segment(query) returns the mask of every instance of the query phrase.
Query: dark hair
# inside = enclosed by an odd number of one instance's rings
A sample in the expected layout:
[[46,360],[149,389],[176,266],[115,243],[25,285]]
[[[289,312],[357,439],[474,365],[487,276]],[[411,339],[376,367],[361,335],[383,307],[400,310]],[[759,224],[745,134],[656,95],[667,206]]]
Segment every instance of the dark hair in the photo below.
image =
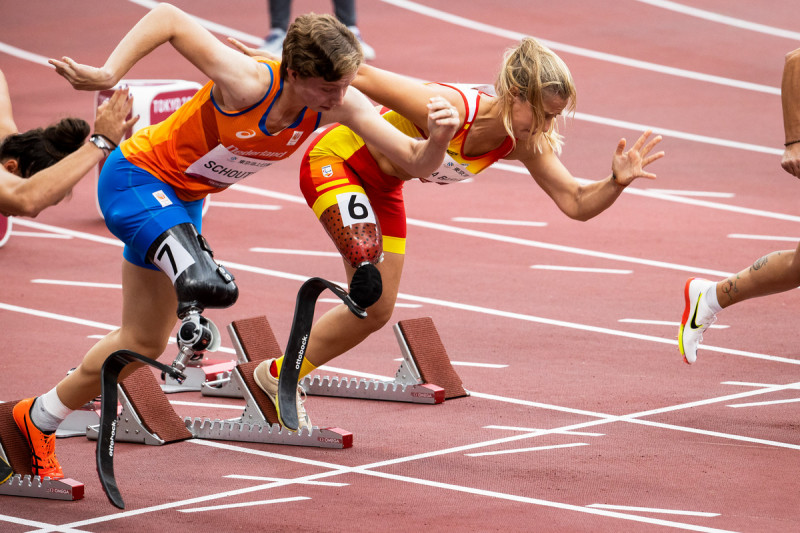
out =
[[17,160],[20,175],[25,178],[53,165],[82,146],[90,131],[90,126],[86,121],[76,118],[65,118],[56,124],[43,128],[38,128],[22,133],[9,135],[0,145],[0,161],[11,159]]

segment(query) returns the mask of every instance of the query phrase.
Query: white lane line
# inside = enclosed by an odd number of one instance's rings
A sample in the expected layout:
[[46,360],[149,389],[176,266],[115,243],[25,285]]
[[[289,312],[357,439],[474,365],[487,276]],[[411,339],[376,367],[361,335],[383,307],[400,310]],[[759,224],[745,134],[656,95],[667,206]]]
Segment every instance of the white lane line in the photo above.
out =
[[[636,319],[629,319],[619,319],[618,322],[625,323],[631,323],[653,325],[661,325],[673,327],[679,327],[681,322],[669,321],[658,320]],[[708,327],[714,329],[726,329],[731,326],[718,324],[714,324]]]
[[737,234],[735,233],[727,235],[728,238],[740,239],[759,240],[769,241],[788,242],[796,243],[800,242],[800,237],[774,236],[764,235],[742,234]]
[[535,264],[530,266],[531,269],[545,270],[565,272],[594,273],[617,274],[632,274],[633,270],[621,269],[593,268],[585,267],[574,267],[555,265],[549,265]]
[[589,445],[587,443],[572,443],[568,444],[553,445],[506,450],[472,453],[463,454],[468,457],[474,457],[489,456],[510,454],[537,451],[551,450],[554,449],[566,448]]
[[103,288],[121,289],[123,285],[119,284],[107,283],[83,282],[73,281],[41,279],[32,279],[31,283],[54,285],[65,286],[80,287]]
[[640,512],[660,514],[667,514],[691,516],[706,517],[711,517],[720,516],[720,513],[701,512],[678,510],[652,508],[602,504],[591,504],[586,506],[588,507],[602,509],[616,510],[634,512]]
[[762,146],[754,144],[717,138],[704,135],[694,134],[651,125],[640,124],[631,122],[603,117],[575,111],[574,116],[576,119],[608,126],[612,126],[639,132],[650,129],[666,138],[676,138],[706,144],[774,155],[782,155],[783,149]]
[[42,238],[57,239],[71,239],[72,237],[65,235],[51,234],[49,233],[31,232],[14,231],[11,232],[11,236],[22,237]]
[[781,37],[793,40],[800,40],[800,33],[732,17],[708,11],[666,0],[637,0],[637,1],[657,7],[668,10],[726,25],[774,36]]
[[[246,475],[240,475],[232,474],[224,476],[225,478],[261,481],[285,481],[291,479]],[[349,486],[349,483],[330,482],[312,481],[301,481],[297,484],[315,485],[319,486],[340,487]]]
[[749,403],[735,404],[728,405],[728,407],[737,408],[743,407],[766,406],[781,404],[790,403],[795,403],[800,402],[800,398],[796,398],[792,399],[788,399]]
[[[565,52],[580,56],[664,74],[748,90],[778,95],[780,94],[780,88],[711,75],[657,64],[561,43],[536,37],[540,43],[555,51]],[[490,34],[516,41],[520,40],[529,35],[493,26],[406,0],[380,0],[385,3],[472,30]]]
[[[488,425],[483,427],[485,429],[492,429],[516,431],[529,432],[547,431],[541,428],[528,428],[509,426]],[[573,431],[562,431],[554,432],[547,430],[551,433],[563,434],[564,435],[587,436],[597,437],[606,435],[602,433],[596,433]]]
[[[420,304],[413,304],[398,302],[396,302],[394,308],[419,308],[424,307]],[[337,298],[320,298],[316,301],[327,303],[342,304],[342,300]],[[336,253],[337,257],[340,255]]]
[[263,204],[256,204],[242,203],[219,201],[215,199],[213,203],[213,208],[222,207],[242,209],[261,210],[273,211],[280,210],[282,206]]
[[646,188],[645,190],[651,191],[658,194],[667,194],[679,196],[703,197],[722,198],[735,198],[735,193],[690,190],[688,190],[658,189],[660,188]]
[[300,250],[293,249],[271,248],[255,247],[250,249],[251,252],[268,253],[277,254],[310,256],[331,257],[340,257],[340,253],[336,252],[322,251]]
[[[732,212],[739,214],[744,214],[794,222],[800,222],[800,216],[755,209],[692,198],[676,195],[657,193],[647,189],[641,189],[629,186],[623,192],[623,194],[628,194],[700,207]],[[529,175],[528,170],[521,166],[504,163],[495,163],[491,167],[517,173],[524,175]],[[593,181],[583,178],[576,178],[580,183],[587,184],[593,183]]]
[[499,219],[482,218],[472,217],[454,217],[450,220],[454,222],[479,223],[486,224],[507,225],[516,226],[543,227],[547,226],[547,223],[543,222]]
[[[482,368],[499,369],[506,368],[510,365],[504,364],[482,363],[471,362],[449,361],[454,366],[458,366],[475,367]],[[401,362],[405,359],[402,358],[395,358],[394,361]]]
[[249,507],[279,503],[285,503],[306,500],[310,500],[310,497],[299,496],[297,497],[292,497],[258,501],[229,504],[192,508],[193,509],[178,509],[179,512],[185,513],[189,513],[211,511],[239,508]]
[[[444,300],[398,293],[398,298],[424,304],[438,305],[444,307],[494,316],[574,329],[666,344],[677,345],[677,339],[669,339],[646,335],[546,318]],[[248,272],[301,282],[305,282],[309,276],[256,267],[239,263],[226,262],[226,266]],[[800,360],[719,347],[704,345],[704,350],[785,363],[800,364]],[[112,239],[100,238],[94,235],[60,228],[28,220],[20,221],[33,227],[42,228],[56,232],[66,232],[80,238],[122,246],[121,242]],[[0,303],[0,308],[60,320],[71,321],[79,319],[65,318],[61,315],[32,310],[13,305]],[[425,223],[435,228],[444,228],[446,232],[458,229],[439,224]],[[529,243],[527,241],[502,237],[502,241]],[[555,249],[572,250],[568,247],[546,245]],[[483,232],[467,232],[466,234],[483,234]],[[114,327],[102,325],[110,329],[116,329]],[[612,256],[612,254],[600,254],[604,256]],[[700,269],[690,269],[695,272]],[[456,233],[465,232],[460,230]]]
[[18,58],[42,65],[55,70],[55,68],[48,63],[48,58],[16,47],[0,41],[0,51]]

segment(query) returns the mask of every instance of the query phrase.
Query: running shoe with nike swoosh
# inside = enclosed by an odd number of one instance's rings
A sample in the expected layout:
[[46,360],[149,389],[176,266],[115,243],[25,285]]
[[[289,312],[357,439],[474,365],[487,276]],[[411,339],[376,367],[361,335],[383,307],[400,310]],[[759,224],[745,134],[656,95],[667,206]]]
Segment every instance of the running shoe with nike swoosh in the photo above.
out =
[[716,290],[716,282],[700,278],[690,278],[686,283],[684,291],[685,301],[685,307],[679,331],[679,349],[687,365],[696,362],[697,349],[703,338],[704,331],[716,321],[716,315],[705,302],[703,296],[708,290]]

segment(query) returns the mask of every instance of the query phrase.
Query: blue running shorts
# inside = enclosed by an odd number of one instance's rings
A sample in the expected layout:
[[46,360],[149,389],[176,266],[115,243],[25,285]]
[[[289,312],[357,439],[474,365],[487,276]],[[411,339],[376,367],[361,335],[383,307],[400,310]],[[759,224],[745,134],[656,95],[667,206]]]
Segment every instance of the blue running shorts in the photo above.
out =
[[125,244],[123,258],[135,265],[149,269],[158,270],[155,266],[147,262],[146,255],[152,243],[163,233],[170,228],[182,223],[193,223],[199,234],[201,231],[203,199],[187,202],[178,198],[173,188],[149,172],[134,165],[127,161],[118,147],[106,159],[98,180],[98,203],[108,229]]

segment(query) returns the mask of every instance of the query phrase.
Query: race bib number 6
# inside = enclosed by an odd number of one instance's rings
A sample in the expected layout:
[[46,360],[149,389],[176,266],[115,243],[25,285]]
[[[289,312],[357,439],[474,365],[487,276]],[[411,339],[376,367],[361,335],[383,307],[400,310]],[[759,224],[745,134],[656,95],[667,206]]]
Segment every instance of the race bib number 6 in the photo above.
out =
[[341,193],[336,196],[342,218],[343,226],[349,226],[359,223],[371,223],[376,224],[376,220],[367,196],[364,193],[356,192]]

